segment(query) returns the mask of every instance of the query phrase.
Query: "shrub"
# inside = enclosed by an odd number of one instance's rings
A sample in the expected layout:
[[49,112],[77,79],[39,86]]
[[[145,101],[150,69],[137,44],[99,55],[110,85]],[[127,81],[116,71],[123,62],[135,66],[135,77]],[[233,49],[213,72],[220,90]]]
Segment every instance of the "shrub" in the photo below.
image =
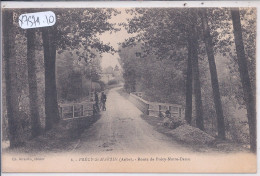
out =
[[174,129],[182,125],[186,124],[186,121],[184,119],[180,118],[176,118],[172,119],[168,118],[164,118],[163,123],[163,125],[171,129]]
[[117,80],[113,80],[115,79],[108,81],[108,85],[112,85],[117,84]]

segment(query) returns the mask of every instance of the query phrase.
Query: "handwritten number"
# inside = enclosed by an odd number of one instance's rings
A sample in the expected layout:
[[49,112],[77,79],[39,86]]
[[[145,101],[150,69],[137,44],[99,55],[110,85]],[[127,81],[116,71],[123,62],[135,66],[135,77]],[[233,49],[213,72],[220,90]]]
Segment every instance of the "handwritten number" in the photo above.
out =
[[49,17],[49,22],[52,23],[54,22],[54,17],[52,16]]
[[[22,14],[19,18],[19,23],[21,27],[26,29],[29,28],[42,27],[46,26],[50,26],[54,24],[55,22],[55,16],[51,15],[52,14],[46,13],[41,15],[36,13],[32,14]],[[40,24],[43,23],[42,25]],[[42,13],[41,11],[40,13]]]
[[49,21],[47,15],[45,15],[48,25],[49,23]]
[[54,21],[54,17],[52,16],[47,17],[47,15],[45,15],[48,25],[49,23],[53,23]]

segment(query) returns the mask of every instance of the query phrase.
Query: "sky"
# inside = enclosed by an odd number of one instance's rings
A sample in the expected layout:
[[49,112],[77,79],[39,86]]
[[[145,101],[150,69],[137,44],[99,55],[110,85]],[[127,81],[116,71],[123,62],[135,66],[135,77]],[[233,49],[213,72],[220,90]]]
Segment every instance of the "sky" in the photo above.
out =
[[[121,30],[117,32],[112,32],[114,33],[110,34],[110,31],[106,32],[99,36],[100,39],[105,43],[110,43],[110,45],[114,47],[117,51],[119,45],[118,44],[118,43],[123,42],[132,35],[127,33],[127,32],[124,27],[120,27],[121,29]],[[103,53],[102,56],[101,64],[102,68],[106,68],[106,67],[110,66],[114,67],[115,65],[119,65],[118,59],[119,57],[118,53],[115,53],[114,55],[107,53]],[[112,23],[117,23],[115,27],[119,27],[119,25],[117,24],[127,22],[127,19],[132,17],[130,16],[132,15],[127,14],[123,8],[121,11],[121,14],[116,15],[118,16],[114,16],[108,21]]]

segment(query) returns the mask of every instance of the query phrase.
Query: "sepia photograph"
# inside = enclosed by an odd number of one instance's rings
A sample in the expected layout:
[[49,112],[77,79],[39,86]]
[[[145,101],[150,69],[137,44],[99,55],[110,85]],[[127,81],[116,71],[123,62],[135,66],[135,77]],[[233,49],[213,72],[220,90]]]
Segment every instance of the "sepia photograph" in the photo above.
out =
[[2,32],[1,36],[2,52],[1,84],[2,96],[1,118],[2,122],[2,172],[114,172],[185,173],[257,173],[257,155],[256,88],[256,56],[257,6],[237,6],[195,7],[184,5],[180,6],[150,7],[93,7],[78,3],[63,6],[61,2],[46,7],[44,3],[25,4],[4,2],[2,6]]

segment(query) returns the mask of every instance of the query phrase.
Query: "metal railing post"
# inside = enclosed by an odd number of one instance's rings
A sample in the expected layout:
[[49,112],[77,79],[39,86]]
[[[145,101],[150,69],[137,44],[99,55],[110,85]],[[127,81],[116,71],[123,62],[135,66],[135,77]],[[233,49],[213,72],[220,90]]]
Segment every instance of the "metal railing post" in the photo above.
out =
[[72,118],[74,118],[74,104],[72,107],[72,114],[73,114]]
[[84,116],[84,105],[82,103],[81,107],[82,105],[82,116]]
[[161,105],[159,105],[159,117],[162,117],[161,110]]
[[61,114],[60,115],[62,120],[63,116],[63,109],[64,108],[60,107],[60,112]]
[[94,116],[96,114],[95,109],[95,104],[93,104],[92,107],[93,110],[92,111]]

